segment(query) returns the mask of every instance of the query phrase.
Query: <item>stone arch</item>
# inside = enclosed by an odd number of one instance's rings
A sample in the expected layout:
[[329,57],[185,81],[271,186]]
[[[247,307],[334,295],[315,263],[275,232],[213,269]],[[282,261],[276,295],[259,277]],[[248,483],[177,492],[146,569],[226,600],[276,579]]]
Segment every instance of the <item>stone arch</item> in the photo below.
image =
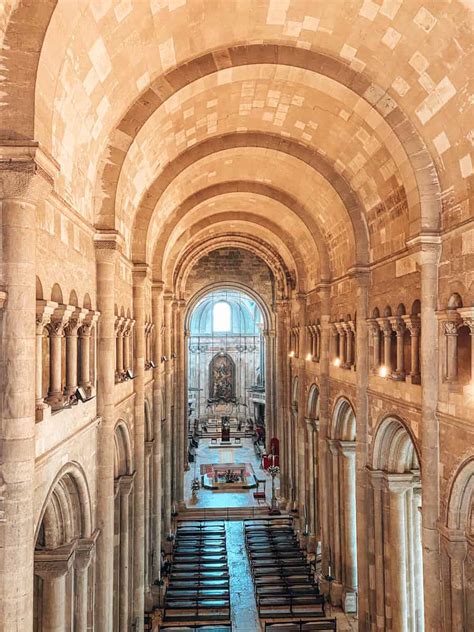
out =
[[124,420],[120,419],[116,424],[114,436],[115,446],[114,457],[114,477],[117,478],[121,476],[128,475],[133,472],[133,460],[130,433],[128,425]]
[[447,528],[464,531],[468,534],[474,534],[474,456],[464,461],[459,467],[453,479],[450,490],[447,508],[446,523]]
[[39,277],[37,275],[36,278],[36,300],[44,300],[44,292],[42,283]]
[[70,462],[63,466],[56,476],[47,494],[38,518],[35,531],[35,543],[38,539],[40,530],[45,519],[47,520],[51,533],[63,534],[64,537],[54,537],[51,542],[46,543],[46,546],[59,546],[74,538],[91,536],[92,530],[92,517],[91,500],[89,488],[84,470],[77,462]]
[[420,511],[422,502],[419,460],[415,442],[405,423],[398,417],[389,415],[384,417],[376,429],[373,443],[372,460],[372,469],[369,474],[373,490],[371,497],[372,507],[369,511],[373,522],[368,526],[372,533],[380,533],[382,542],[390,542],[390,556],[382,546],[380,561],[375,571],[377,575],[373,590],[375,599],[385,605],[380,614],[384,626],[390,629],[421,630],[424,624],[422,532]]
[[[87,570],[93,558],[95,542],[92,532],[91,499],[86,476],[81,466],[76,462],[70,462],[63,466],[56,476],[44,501],[36,527],[35,538],[33,616],[33,630],[49,629],[60,630],[66,629],[66,622],[74,620],[74,627],[78,629],[82,613],[90,608],[90,592],[88,588],[89,574]],[[68,582],[75,580],[80,572],[84,572],[82,583],[77,585],[73,596],[67,589]]]
[[390,416],[383,419],[378,426],[375,432],[372,453],[372,465],[374,469],[380,470],[390,473],[400,473],[409,472],[420,467],[420,460],[417,450],[416,443],[407,426],[402,420],[397,417]]
[[[187,212],[205,201],[233,192],[245,192],[265,196],[279,201],[299,216],[313,238],[319,255],[322,279],[329,278],[329,258],[327,247],[317,224],[311,217],[310,213],[303,204],[281,189],[264,183],[237,180],[206,187],[186,199],[177,207],[174,220],[178,221],[185,216]],[[173,229],[171,224],[159,233],[159,241],[155,242],[153,261],[158,257],[162,258],[164,250]]]
[[285,297],[289,296],[289,290],[295,287],[296,281],[292,273],[285,264],[280,255],[270,246],[260,239],[239,234],[229,233],[223,236],[212,237],[195,243],[183,253],[173,272],[173,287],[176,292],[183,292],[190,272],[199,259],[213,251],[227,247],[240,248],[251,252],[264,262],[271,271],[280,297]]
[[59,284],[55,283],[54,283],[51,290],[51,301],[61,304],[63,304],[63,293],[61,288]]
[[358,584],[357,573],[357,541],[356,504],[356,423],[354,408],[347,397],[341,395],[335,402],[329,430],[328,447],[329,487],[330,485],[329,497],[332,505],[330,513],[329,551],[335,580],[333,598],[335,603],[342,605],[345,612],[356,612]]
[[249,295],[257,304],[263,316],[265,329],[271,329],[273,320],[271,310],[259,293],[245,285],[234,282],[229,283],[216,283],[208,284],[193,296],[186,304],[186,312],[184,318],[184,329],[189,332],[190,328],[191,318],[195,307],[206,295],[217,290],[233,289]]
[[345,441],[355,441],[356,437],[356,421],[354,407],[348,399],[344,397],[340,397],[335,403],[331,424],[330,436],[334,439]]
[[[425,230],[435,230],[439,229],[440,203],[440,187],[435,164],[416,128],[392,96],[384,89],[372,83],[367,73],[352,70],[346,61],[331,57],[320,51],[305,50],[286,44],[271,43],[251,44],[246,43],[233,45],[198,56],[156,78],[157,91],[147,89],[132,105],[116,127],[131,134],[127,143],[132,143],[134,135],[158,107],[180,88],[203,76],[214,73],[222,67],[234,66],[267,63],[276,63],[311,70],[329,77],[351,89],[365,100],[385,118],[403,146],[412,165],[422,204],[422,214],[421,228]],[[97,180],[97,199],[102,201],[102,208],[98,211],[107,216],[113,216],[116,186],[128,146],[122,147],[116,162],[112,164],[109,158],[112,152],[117,154],[115,147],[111,144],[106,148],[102,164],[101,176]],[[107,181],[112,185],[103,193],[99,191]]]
[[313,383],[310,388],[308,396],[307,415],[309,419],[314,420],[319,420],[320,393],[319,387]]
[[160,198],[176,176],[189,166],[202,158],[227,149],[250,147],[257,147],[275,150],[293,157],[305,163],[323,176],[337,193],[343,203],[352,224],[352,235],[358,264],[368,263],[368,232],[362,204],[357,195],[343,177],[328,164],[325,158],[304,144],[272,134],[257,132],[247,133],[235,132],[203,140],[183,152],[165,167],[149,188],[141,201],[134,218],[132,233],[132,257],[136,260],[145,260],[144,242],[143,236],[147,231],[156,208],[158,207]]
[[[190,241],[206,244],[220,244],[221,248],[233,247],[239,243],[248,245],[247,250],[254,251],[257,245],[269,246],[274,253],[278,253],[278,259],[264,255],[268,265],[272,260],[283,262],[286,279],[282,277],[282,286],[285,290],[285,283],[291,288],[299,288],[302,292],[310,277],[315,285],[318,277],[316,266],[311,262],[308,266],[308,258],[313,256],[314,249],[308,249],[309,240],[305,241],[303,237],[299,239],[282,231],[274,222],[263,217],[260,213],[246,213],[243,220],[239,210],[211,213],[210,208],[208,213],[185,230],[178,224],[164,248],[164,252],[157,254],[153,266],[153,278],[164,279],[166,285],[172,285],[175,271],[184,252],[188,252]],[[229,233],[229,224],[234,225],[234,230]],[[300,249],[302,245],[306,246],[305,255]],[[259,246],[260,259],[263,251]],[[257,230],[261,238],[256,239]]]
[[444,629],[448,632],[455,632],[459,630],[471,630],[474,624],[474,482],[474,456],[471,456],[460,465],[453,477],[449,493],[449,498],[446,510],[445,527],[441,532],[442,538],[442,580],[444,596]]

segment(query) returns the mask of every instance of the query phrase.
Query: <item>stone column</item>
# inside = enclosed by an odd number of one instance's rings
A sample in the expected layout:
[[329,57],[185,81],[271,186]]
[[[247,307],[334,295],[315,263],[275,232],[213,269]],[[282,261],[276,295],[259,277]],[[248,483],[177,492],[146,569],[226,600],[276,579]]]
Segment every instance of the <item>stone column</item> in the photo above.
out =
[[118,483],[120,499],[120,546],[119,585],[120,589],[119,602],[119,620],[120,632],[128,632],[130,628],[130,611],[129,613],[130,599],[129,589],[130,583],[130,569],[129,567],[130,559],[130,494],[134,485],[134,475],[125,475],[118,478]]
[[152,317],[154,324],[153,356],[156,365],[153,371],[153,419],[154,437],[153,456],[154,466],[153,470],[154,474],[153,495],[152,507],[153,511],[153,531],[152,535],[153,559],[153,580],[161,579],[162,505],[163,484],[162,477],[162,420],[164,416],[162,397],[162,367],[161,358],[163,354],[161,334],[163,315],[163,303],[162,299],[163,291],[163,282],[154,282],[152,288]]
[[4,141],[0,148],[0,190],[2,246],[0,255],[3,269],[2,288],[8,294],[3,309],[0,346],[0,408],[2,431],[0,438],[1,474],[6,484],[4,493],[3,556],[9,562],[2,567],[2,613],[0,628],[2,632],[32,629],[33,577],[33,518],[35,439],[35,342],[36,289],[35,285],[36,263],[36,204],[45,198],[50,189],[57,166],[34,144],[21,146],[19,141],[12,141],[11,145]]
[[395,317],[390,319],[392,329],[396,334],[396,366],[394,376],[395,379],[400,380],[405,380],[404,352],[404,343],[405,325],[403,321],[400,317]]
[[350,323],[344,323],[343,327],[345,332],[346,340],[346,364],[347,368],[351,368],[353,364],[353,332]]
[[123,317],[116,316],[114,325],[115,337],[115,369],[116,381],[120,381],[122,379],[123,369],[123,327],[125,320]]
[[423,583],[423,563],[421,517],[422,492],[421,487],[414,486],[412,490],[413,496],[413,530],[414,552],[414,585],[416,596],[415,613],[414,611],[416,630],[422,630],[424,623],[424,606]]
[[288,412],[289,402],[288,398],[289,390],[288,336],[289,314],[288,300],[277,300],[276,305],[276,363],[275,372],[276,376],[275,381],[276,409],[278,412],[276,423],[276,435],[279,439],[280,453],[280,503],[283,508],[289,499],[289,473],[288,446],[286,439],[288,420]]
[[392,630],[399,632],[408,632],[408,598],[407,575],[407,545],[406,502],[405,496],[411,481],[411,475],[395,475],[386,476],[386,485],[389,496],[389,530],[390,552],[390,582],[391,588],[390,592],[392,621]]
[[375,593],[375,610],[372,618],[375,622],[375,631],[382,632],[386,631],[385,604],[385,596],[386,598],[385,583],[384,554],[384,541],[386,536],[383,525],[384,525],[383,478],[383,472],[379,471],[370,471],[371,484],[373,489],[373,532],[374,554],[374,564],[375,568],[373,589]]
[[64,336],[64,330],[74,309],[70,306],[59,306],[55,310],[47,327],[49,332],[50,348],[50,382],[47,400],[53,410],[57,410],[62,407],[64,400],[62,377],[62,340]]
[[380,361],[380,328],[378,323],[376,319],[372,318],[367,320],[368,326],[372,340],[372,372],[375,373],[379,367]]
[[123,362],[124,370],[127,371],[132,369],[130,355],[130,341],[133,334],[134,323],[135,321],[131,319],[127,319],[126,326],[123,333]]
[[322,571],[323,575],[328,575],[329,547],[330,540],[329,517],[329,511],[325,510],[330,506],[331,500],[329,496],[330,476],[328,471],[329,459],[327,440],[330,421],[329,400],[329,379],[330,343],[332,328],[330,322],[330,284],[319,284],[318,293],[320,299],[321,313],[320,319],[321,323],[320,382],[320,410],[318,440],[318,475],[320,483],[319,487],[320,491],[319,506],[323,508],[321,516],[321,539]]
[[339,357],[341,362],[340,366],[347,369],[347,353],[346,336],[346,332],[344,328],[344,323],[340,322],[336,323],[336,324],[339,340]]
[[412,384],[419,384],[421,380],[420,379],[419,349],[420,339],[421,325],[419,317],[415,316],[402,316],[406,326],[410,330],[411,344],[411,359],[410,380]]
[[307,483],[306,487],[307,491],[307,512],[308,534],[308,551],[315,551],[317,546],[316,527],[316,518],[317,510],[315,505],[316,501],[316,496],[315,492],[316,484],[316,473],[314,448],[315,420],[307,418],[305,419],[307,439]]
[[74,562],[75,576],[75,591],[74,628],[74,632],[87,632],[89,628],[89,570],[95,554],[95,543],[98,532],[91,538],[86,538],[82,539],[77,542]]
[[136,632],[142,632],[144,620],[144,590],[145,516],[144,506],[145,496],[145,421],[144,413],[145,399],[144,389],[145,335],[145,285],[149,268],[144,264],[135,264],[133,272],[133,304],[136,323],[135,372],[134,389],[135,393],[134,420],[134,441],[135,471],[134,494],[133,565],[133,584],[134,588],[133,599],[133,619],[136,623]]
[[114,313],[116,268],[119,252],[118,234],[105,232],[96,234],[95,243],[96,249],[97,301],[101,316],[98,340],[98,372],[97,411],[101,418],[99,429],[97,463],[97,524],[101,534],[97,542],[96,616],[95,621],[98,632],[110,632],[113,628],[113,571],[114,549],[114,451],[115,409],[114,393],[115,389],[115,333],[114,329],[115,317]]
[[171,363],[170,359],[171,353],[171,332],[172,304],[173,298],[171,294],[165,293],[163,297],[164,303],[164,328],[165,341],[164,356],[166,359],[164,363],[165,377],[165,409],[164,442],[163,494],[164,514],[164,530],[167,537],[171,530],[172,481],[172,427],[171,414],[172,398],[173,394],[172,389]]
[[177,446],[176,477],[176,502],[181,510],[184,506],[184,476],[185,464],[187,461],[187,441],[188,433],[187,428],[188,424],[187,387],[186,360],[186,337],[184,327],[184,314],[187,303],[183,300],[178,300],[176,307],[176,325],[175,330],[176,352],[175,368],[176,392],[176,402],[175,406],[177,427],[176,437],[178,442]]
[[333,604],[337,605],[341,605],[342,593],[342,563],[341,520],[343,516],[343,510],[341,506],[341,496],[340,492],[342,484],[341,484],[339,456],[339,442],[333,439],[328,439],[328,445],[331,456],[331,462],[332,484],[331,488],[332,516],[333,520],[332,531],[330,538],[332,571],[334,579],[331,595]]
[[469,328],[471,341],[471,374],[470,385],[474,384],[474,307],[469,307],[465,308],[461,308],[456,311],[461,315],[463,324]]
[[151,542],[152,533],[150,528],[151,516],[152,511],[151,506],[153,491],[152,454],[153,456],[154,438],[153,440],[145,442],[145,557],[144,578],[145,592],[149,594],[151,580],[150,579],[150,559],[152,547]]
[[79,386],[85,389],[86,393],[90,395],[92,387],[90,376],[90,357],[91,335],[94,319],[94,312],[89,312],[78,331],[81,352],[79,372]]
[[67,606],[67,599],[66,580],[74,559],[74,553],[71,553],[71,546],[66,546],[64,550],[40,551],[35,551],[35,565],[34,570],[35,574],[41,577],[43,581],[42,586],[42,615],[41,628],[42,632],[65,632],[67,629],[67,613],[69,609]]
[[369,416],[368,405],[369,352],[367,321],[368,313],[368,302],[370,275],[367,269],[361,266],[354,269],[352,273],[356,289],[356,310],[357,314],[356,345],[357,368],[356,375],[356,408],[355,412],[356,422],[356,488],[355,492],[357,537],[357,573],[358,595],[358,612],[360,625],[363,629],[369,627],[369,573],[368,550],[368,517],[367,513],[368,497],[368,481],[366,468],[368,461],[369,440],[368,435],[368,420]]
[[456,382],[458,377],[458,354],[457,350],[458,326],[457,322],[451,321],[444,322],[444,332],[446,340],[446,381],[450,383]]
[[392,366],[391,365],[391,340],[392,328],[390,322],[388,318],[381,318],[376,320],[379,324],[383,335],[383,364],[387,369],[387,375],[391,375]]
[[68,399],[76,392],[78,384],[77,366],[78,364],[78,331],[89,310],[76,309],[72,314],[64,330],[66,338],[66,385],[65,394]]
[[356,442],[350,441],[339,441],[339,447],[341,458],[342,472],[343,506],[344,526],[343,530],[344,546],[343,593],[343,611],[352,613],[357,611],[357,552],[356,519]]
[[439,468],[439,424],[437,413],[439,395],[438,348],[438,323],[436,315],[438,292],[438,267],[441,248],[441,239],[437,236],[426,235],[420,238],[421,258],[421,325],[422,329],[421,344],[421,371],[423,383],[422,392],[422,414],[420,434],[421,440],[421,470],[423,474],[422,500],[423,508],[422,516],[423,566],[424,587],[425,629],[435,632],[440,631],[441,613],[440,556],[438,521],[440,513],[439,492],[440,473]]
[[274,389],[273,374],[275,331],[271,329],[264,332],[265,348],[265,419],[267,446],[267,449],[269,449],[270,440],[276,436],[275,419],[273,396]]
[[35,359],[36,373],[36,396],[35,405],[37,422],[42,421],[46,415],[49,408],[44,401],[43,394],[43,342],[46,326],[50,323],[52,314],[57,306],[56,303],[44,301],[37,301],[36,308],[36,355]]

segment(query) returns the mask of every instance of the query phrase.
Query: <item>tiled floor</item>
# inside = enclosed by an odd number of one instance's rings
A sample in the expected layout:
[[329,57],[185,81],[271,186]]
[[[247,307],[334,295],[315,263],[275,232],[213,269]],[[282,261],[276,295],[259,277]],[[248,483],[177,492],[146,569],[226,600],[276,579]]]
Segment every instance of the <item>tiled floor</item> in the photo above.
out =
[[[196,497],[192,497],[191,484],[194,477],[200,477],[200,465],[208,463],[251,463],[258,479],[267,479],[266,488],[267,503],[271,498],[271,478],[261,467],[260,459],[256,457],[251,438],[243,438],[241,448],[209,448],[209,440],[201,439],[199,447],[196,452],[196,462],[190,464],[190,469],[185,475],[185,502],[187,507],[212,508],[257,507],[260,503],[252,496],[256,489],[244,490],[233,490],[232,492],[216,491],[201,489],[197,492]],[[276,490],[278,495],[278,480],[276,479]],[[260,505],[264,506],[261,500]]]

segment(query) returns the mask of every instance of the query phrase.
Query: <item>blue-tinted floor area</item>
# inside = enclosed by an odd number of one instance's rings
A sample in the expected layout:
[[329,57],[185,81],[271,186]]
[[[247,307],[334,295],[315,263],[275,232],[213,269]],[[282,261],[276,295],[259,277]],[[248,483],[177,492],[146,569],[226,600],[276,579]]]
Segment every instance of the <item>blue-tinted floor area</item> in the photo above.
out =
[[261,628],[259,622],[249,561],[246,553],[244,539],[244,527],[242,522],[229,522],[226,525],[227,550],[230,579],[231,609],[231,616],[233,628],[233,632],[260,632]]

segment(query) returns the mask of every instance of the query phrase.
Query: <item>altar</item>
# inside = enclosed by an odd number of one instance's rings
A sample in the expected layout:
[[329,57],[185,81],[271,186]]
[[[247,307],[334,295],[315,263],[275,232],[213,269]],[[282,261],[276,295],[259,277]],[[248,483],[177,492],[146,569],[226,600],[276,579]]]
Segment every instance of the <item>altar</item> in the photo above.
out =
[[200,467],[202,488],[218,491],[226,491],[245,490],[257,487],[255,474],[252,465],[249,463],[240,464],[232,463],[220,463],[218,464],[202,464]]

